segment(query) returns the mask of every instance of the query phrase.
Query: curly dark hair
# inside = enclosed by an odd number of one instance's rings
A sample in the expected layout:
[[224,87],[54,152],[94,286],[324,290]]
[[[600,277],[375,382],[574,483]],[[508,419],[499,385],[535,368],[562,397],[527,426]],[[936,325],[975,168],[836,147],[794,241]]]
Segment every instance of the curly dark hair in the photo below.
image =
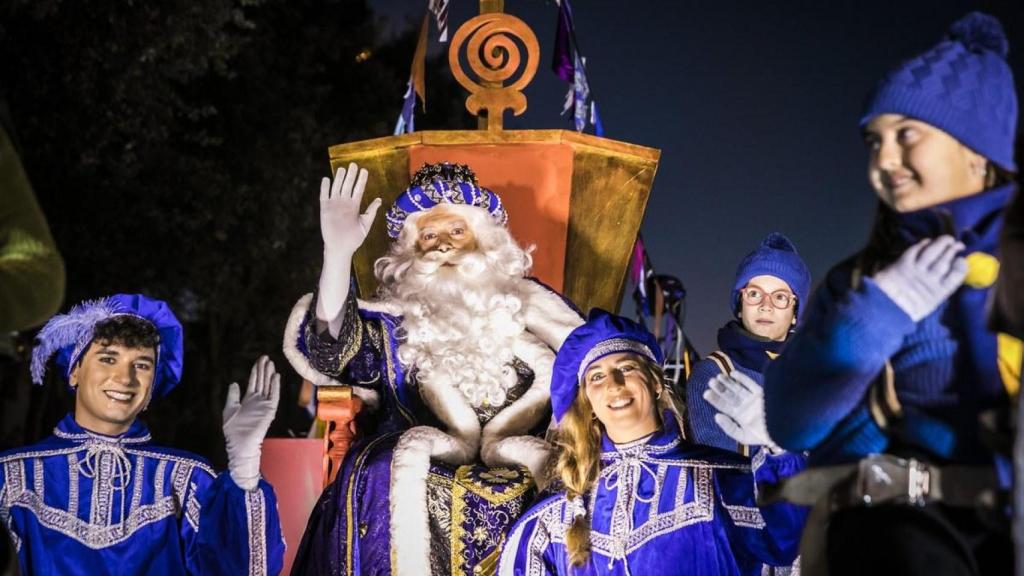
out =
[[160,342],[160,336],[154,325],[150,322],[137,316],[127,315],[117,315],[96,324],[93,337],[92,343],[99,343],[103,345],[118,344],[130,348],[151,348],[155,351]]

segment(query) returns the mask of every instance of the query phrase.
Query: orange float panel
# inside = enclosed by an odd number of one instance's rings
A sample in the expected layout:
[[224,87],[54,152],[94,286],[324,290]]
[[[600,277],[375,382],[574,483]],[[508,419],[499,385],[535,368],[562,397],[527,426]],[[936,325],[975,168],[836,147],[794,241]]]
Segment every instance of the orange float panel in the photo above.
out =
[[322,467],[324,443],[321,439],[266,438],[262,446],[261,472],[264,479],[273,486],[277,498],[282,530],[286,545],[284,568],[281,574],[289,574],[311,512],[323,489],[323,471]]
[[573,179],[574,152],[570,144],[559,142],[538,142],[509,144],[461,144],[441,146],[414,145],[409,148],[409,178],[426,163],[449,162],[469,165],[477,176],[480,185],[497,193],[509,215],[509,228],[516,241],[525,248],[532,245],[538,248],[533,254],[533,275],[556,290],[563,291],[570,205]]

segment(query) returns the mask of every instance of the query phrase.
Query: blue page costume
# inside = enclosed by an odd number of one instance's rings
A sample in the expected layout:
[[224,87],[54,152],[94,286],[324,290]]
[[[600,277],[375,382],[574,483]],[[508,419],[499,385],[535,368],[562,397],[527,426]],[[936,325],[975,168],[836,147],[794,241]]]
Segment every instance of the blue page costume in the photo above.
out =
[[[803,456],[792,454],[771,455],[758,450],[753,461],[734,453],[690,443],[684,438],[672,409],[663,412],[662,428],[651,436],[623,444],[613,444],[602,426],[600,472],[589,493],[570,500],[563,492],[545,498],[526,513],[508,535],[498,568],[500,576],[525,576],[583,574],[678,574],[707,575],[760,574],[764,564],[781,566],[793,564],[805,515],[804,509],[786,504],[757,507],[755,481],[772,484],[803,470]],[[558,354],[552,386],[552,399],[556,417],[562,417],[576,398],[580,375],[590,363],[605,355],[623,352],[639,353],[661,362],[661,353],[652,335],[630,321],[595,310],[586,324],[572,333]],[[587,563],[578,567],[570,566],[565,534],[577,516],[589,516],[591,550]]]
[[[137,419],[126,432],[113,438],[81,428],[70,414],[59,423],[52,436],[35,445],[0,454],[0,520],[13,538],[23,574],[121,574],[178,575],[191,574],[260,575],[280,572],[284,550],[273,488],[261,479],[257,489],[249,492],[238,487],[227,472],[217,475],[203,459],[186,452],[154,445],[145,425]],[[73,331],[86,324],[85,348],[91,340],[91,324],[116,314],[137,315],[155,324],[161,337],[153,396],[164,395],[176,385],[181,369],[182,346],[180,325],[166,304],[136,295],[116,295],[97,302],[86,303],[54,320],[81,320],[81,325],[60,328]],[[62,342],[53,321],[40,333],[42,362],[34,362],[33,373],[40,378],[50,352],[57,352],[57,364],[69,371],[83,351],[82,340]]]
[[800,508],[780,503],[759,509],[755,502],[754,482],[774,483],[803,469],[803,458],[798,455],[767,456],[759,450],[754,461],[713,448],[695,445],[683,440],[673,418],[667,416],[665,429],[644,442],[616,446],[605,435],[602,439],[601,474],[594,491],[586,500],[587,508],[593,510],[591,538],[592,550],[588,565],[573,569],[569,566],[563,538],[572,520],[571,505],[562,494],[547,497],[524,515],[508,537],[502,555],[500,575],[530,576],[572,574],[652,574],[723,575],[760,574],[763,564],[783,566],[794,563],[804,515]]

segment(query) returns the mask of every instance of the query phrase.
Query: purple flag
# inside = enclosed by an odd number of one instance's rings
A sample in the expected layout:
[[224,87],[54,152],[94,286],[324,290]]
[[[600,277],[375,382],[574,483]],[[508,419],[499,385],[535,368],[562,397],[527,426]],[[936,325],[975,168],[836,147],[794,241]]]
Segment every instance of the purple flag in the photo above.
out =
[[575,65],[574,48],[574,34],[571,10],[568,0],[559,0],[559,11],[553,57],[552,68],[556,75],[564,81],[570,83],[574,82]]
[[572,11],[569,0],[560,0],[552,69],[559,78],[570,84],[563,108],[562,114],[572,110],[574,128],[582,133],[588,125],[592,126],[596,135],[603,136],[603,127],[598,116],[596,106],[592,98],[586,74],[586,60],[580,53],[576,40]]

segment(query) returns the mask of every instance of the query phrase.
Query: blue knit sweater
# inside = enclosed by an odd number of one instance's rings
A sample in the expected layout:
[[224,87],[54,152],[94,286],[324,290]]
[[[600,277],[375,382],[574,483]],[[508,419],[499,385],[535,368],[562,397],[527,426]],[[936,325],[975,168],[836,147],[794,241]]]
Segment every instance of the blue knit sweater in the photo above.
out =
[[[724,433],[715,421],[714,416],[718,411],[702,397],[703,392],[708,389],[708,383],[710,379],[722,373],[718,364],[709,358],[705,358],[695,365],[686,385],[686,399],[688,422],[694,442],[705,445],[732,451],[737,451],[739,446],[736,441]],[[763,374],[737,364],[734,368],[763,386]]]
[[[768,431],[777,443],[788,450],[810,450],[812,464],[852,461],[871,453],[910,450],[928,455],[935,461],[981,463],[992,460],[978,436],[978,414],[1009,401],[998,371],[996,336],[985,327],[985,302],[992,287],[963,286],[929,316],[915,324],[867,275],[854,282],[854,269],[858,260],[855,256],[833,268],[815,294],[800,329],[791,337],[780,357],[769,364],[764,377]],[[914,213],[898,215],[901,236],[908,245],[918,237],[939,235],[919,225],[922,221],[943,222],[967,247],[966,253],[981,252],[994,255],[1004,207],[1013,192],[1009,185]],[[888,360],[893,367],[895,390],[904,415],[886,430],[871,415],[867,394]]]
[[[703,398],[703,393],[707,390],[710,379],[722,373],[721,366],[709,357],[696,364],[686,384],[687,419],[693,441],[702,444],[736,452],[740,445],[725,433],[714,420],[717,410]],[[737,321],[731,321],[718,331],[718,339],[719,351],[728,356],[734,368],[763,386],[763,368],[770,358],[768,352],[777,353],[784,343],[763,340],[744,330]]]

